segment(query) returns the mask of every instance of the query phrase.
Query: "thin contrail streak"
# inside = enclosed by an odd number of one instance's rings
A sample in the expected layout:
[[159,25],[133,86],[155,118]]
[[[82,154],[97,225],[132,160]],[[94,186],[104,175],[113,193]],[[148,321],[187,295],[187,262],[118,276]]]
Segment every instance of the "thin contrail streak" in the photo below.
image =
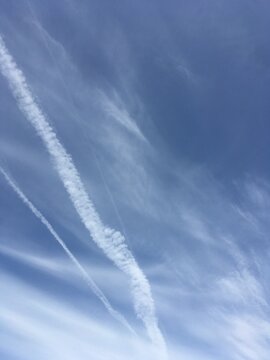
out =
[[[59,63],[54,55],[51,50],[47,36],[51,40],[52,38],[42,26],[39,21],[34,9],[29,1],[26,2],[28,6],[31,14],[34,20],[34,24],[39,31],[42,40],[57,71],[58,76],[63,85],[67,98],[68,102],[74,105],[74,102],[69,90],[69,88],[65,79],[62,75],[59,67]],[[115,213],[124,236],[129,246],[131,247],[131,244],[128,238],[126,229],[124,223],[117,205],[112,193],[103,173],[99,158],[93,145],[90,144],[95,160],[102,182],[110,200]],[[87,139],[86,133],[83,131],[82,135],[87,141],[88,143],[93,141],[91,139]],[[72,114],[77,122],[75,111],[71,109]],[[59,42],[54,39],[52,40],[59,45]]]
[[0,166],[0,171],[6,180],[9,185],[14,191],[22,201],[41,222],[47,229],[64,250],[68,256],[77,268],[79,270],[80,274],[90,288],[103,304],[110,314],[118,321],[127,328],[135,335],[135,332],[128,323],[126,319],[117,311],[113,308],[109,301],[93,280],[82,266],[77,259],[68,248],[65,243],[60,237],[49,222],[45,217],[33,204],[26,196],[23,192]]
[[155,308],[149,283],[126,244],[125,239],[121,233],[104,225],[87,193],[72,159],[58,139],[55,132],[49,124],[45,115],[36,103],[23,74],[16,64],[0,35],[0,69],[3,75],[7,80],[10,88],[22,112],[35,129],[37,133],[41,138],[50,155],[61,180],[82,222],[89,232],[93,240],[114,263],[120,269],[129,277],[132,291],[135,310],[138,317],[143,321],[149,336],[157,348],[161,358],[167,359],[167,353],[165,341],[159,328],[155,312]]
[[130,240],[129,242],[128,237],[126,229],[119,210],[111,190],[106,181],[104,173],[99,160],[98,155],[93,148],[94,159],[95,157],[97,167],[101,178],[105,189],[107,193],[115,212],[117,218],[121,228],[124,236],[127,242],[129,247],[131,247]]

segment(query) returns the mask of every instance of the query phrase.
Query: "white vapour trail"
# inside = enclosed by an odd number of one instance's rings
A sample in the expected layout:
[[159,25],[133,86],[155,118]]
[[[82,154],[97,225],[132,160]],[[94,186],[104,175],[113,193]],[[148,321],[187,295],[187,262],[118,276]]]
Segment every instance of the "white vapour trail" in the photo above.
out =
[[79,216],[95,242],[116,265],[116,266],[129,276],[135,309],[137,315],[144,323],[149,336],[156,347],[161,358],[166,359],[167,355],[166,345],[163,337],[158,325],[155,313],[155,308],[149,283],[126,244],[124,238],[121,233],[104,225],[94,207],[87,193],[72,159],[58,139],[54,131],[47,121],[46,117],[35,101],[22,72],[17,66],[11,55],[5,45],[0,35],[0,69],[3,75],[7,80],[13,94],[17,101],[19,107],[27,119],[33,126],[43,141],[51,157],[60,177]]
[[125,318],[117,311],[113,308],[109,301],[106,297],[79,262],[76,258],[68,248],[65,243],[56,232],[52,226],[45,217],[33,204],[2,168],[0,167],[0,171],[6,180],[9,185],[15,192],[22,201],[32,212],[43,224],[48,230],[55,239],[61,246],[79,271],[81,276],[85,280],[87,284],[94,293],[100,300],[111,315],[118,321],[127,328],[134,334],[135,334],[134,330],[130,326]]

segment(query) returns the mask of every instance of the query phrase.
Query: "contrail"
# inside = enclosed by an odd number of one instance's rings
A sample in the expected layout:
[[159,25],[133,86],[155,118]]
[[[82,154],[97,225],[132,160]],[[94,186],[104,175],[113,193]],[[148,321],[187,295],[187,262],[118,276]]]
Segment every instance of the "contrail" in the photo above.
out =
[[103,293],[98,287],[89,275],[76,258],[68,248],[64,242],[56,232],[52,226],[44,216],[33,204],[2,168],[0,167],[0,171],[6,180],[9,185],[14,191],[22,201],[32,212],[43,224],[48,230],[55,239],[61,246],[79,271],[81,275],[95,295],[97,296],[111,315],[118,321],[127,328],[134,334],[136,333],[131,327],[123,316],[117,311],[112,307],[109,301]]
[[[67,101],[74,105],[74,102],[69,90],[69,88],[64,77],[61,73],[59,67],[59,63],[51,50],[49,43],[49,40],[55,42],[58,46],[62,46],[64,52],[64,46],[50,36],[40,23],[31,3],[27,1],[28,6],[32,17],[33,17],[33,22],[35,26],[36,26],[40,33],[41,38],[56,69],[59,79],[62,83],[67,97]],[[103,173],[103,172],[98,155],[94,147],[91,143],[92,139],[86,136],[85,132],[81,135],[86,139],[89,144],[90,140],[90,146],[92,150],[99,173],[103,184],[113,208],[117,218],[123,234],[129,247],[132,247],[128,239],[127,232],[119,210],[115,200],[108,184]],[[76,119],[76,115],[73,109],[71,109],[72,116]]]
[[64,185],[74,206],[84,225],[88,230],[93,240],[115,264],[116,266],[129,276],[135,310],[137,315],[143,322],[150,338],[157,348],[160,359],[168,359],[165,341],[159,328],[155,312],[155,307],[149,283],[126,244],[125,239],[121,233],[104,225],[87,193],[72,159],[58,139],[55,132],[49,124],[45,115],[36,103],[24,76],[6,47],[1,35],[0,37],[0,69],[3,75],[7,80],[10,88],[17,102],[20,109],[41,138],[49,153],[55,166],[60,178]]

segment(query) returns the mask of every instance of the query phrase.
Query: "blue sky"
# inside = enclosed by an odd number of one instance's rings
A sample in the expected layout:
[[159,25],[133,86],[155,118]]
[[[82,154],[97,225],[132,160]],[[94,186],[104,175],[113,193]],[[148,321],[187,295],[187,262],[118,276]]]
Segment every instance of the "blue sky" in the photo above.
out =
[[269,261],[270,199],[269,132],[270,48],[268,38],[270,27],[268,2],[245,0],[142,1],[0,0],[0,167],[5,172],[0,174],[0,358],[6,360],[142,359],[177,360],[268,360],[270,355]]

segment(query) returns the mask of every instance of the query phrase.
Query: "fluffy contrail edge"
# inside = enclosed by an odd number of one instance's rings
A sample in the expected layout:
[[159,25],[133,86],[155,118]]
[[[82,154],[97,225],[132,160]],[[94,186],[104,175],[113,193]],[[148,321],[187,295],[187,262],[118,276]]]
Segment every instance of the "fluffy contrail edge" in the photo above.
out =
[[89,232],[93,240],[114,263],[120,269],[127,274],[130,280],[131,288],[135,310],[138,317],[143,321],[150,339],[156,347],[160,358],[167,359],[167,351],[165,341],[159,328],[155,312],[155,307],[149,283],[126,244],[125,239],[121,233],[104,225],[87,193],[72,159],[58,139],[54,131],[47,121],[46,116],[38,106],[28,86],[24,75],[15,62],[8,50],[1,36],[0,37],[0,69],[3,75],[7,80],[10,88],[22,112],[41,138],[51,157],[57,171],[82,222]]
[[33,204],[26,196],[23,192],[8,175],[0,165],[0,171],[5,179],[9,185],[14,191],[22,201],[41,222],[47,229],[64,250],[68,256],[77,268],[79,270],[80,274],[90,288],[103,304],[110,314],[118,321],[127,328],[134,334],[135,334],[134,330],[130,326],[125,318],[117,311],[113,308],[109,301],[93,280],[86,271],[77,259],[68,248],[65,243],[60,237],[49,222],[45,217]]

